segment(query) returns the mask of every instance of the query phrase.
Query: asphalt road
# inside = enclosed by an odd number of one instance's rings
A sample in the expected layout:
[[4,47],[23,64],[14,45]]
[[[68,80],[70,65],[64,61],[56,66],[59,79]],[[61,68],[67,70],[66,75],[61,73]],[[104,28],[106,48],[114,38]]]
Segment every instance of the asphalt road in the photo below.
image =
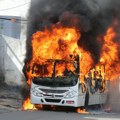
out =
[[116,114],[112,113],[106,113],[108,114],[104,113],[105,114],[101,113],[93,114],[95,113],[90,114],[92,113],[88,114],[81,114],[73,112],[62,112],[58,111],[60,112],[56,111],[44,111],[38,110],[40,111],[15,111],[7,113],[4,113],[0,114],[0,120],[120,120],[120,115],[115,113]]

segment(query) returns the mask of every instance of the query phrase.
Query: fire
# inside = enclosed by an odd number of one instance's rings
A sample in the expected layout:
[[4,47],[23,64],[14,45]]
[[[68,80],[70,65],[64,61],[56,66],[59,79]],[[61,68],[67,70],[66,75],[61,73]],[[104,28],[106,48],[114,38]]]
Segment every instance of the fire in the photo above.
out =
[[78,108],[77,111],[77,113],[85,114],[89,114],[89,112],[88,112],[84,109]]
[[104,65],[105,63],[106,74],[106,78],[110,80],[113,80],[117,78],[119,74],[120,70],[120,67],[119,62],[120,64],[119,56],[119,52],[118,54],[119,50],[118,52],[119,45],[116,41],[115,43],[115,39],[117,36],[116,32],[115,32],[113,27],[110,27],[107,31],[105,36],[104,37],[104,44],[102,48],[101,57],[100,62],[101,60]]
[[[30,85],[31,78],[36,76],[37,78],[38,74],[36,74],[32,73],[32,69],[34,65],[34,64],[41,65],[39,68],[41,67],[43,63],[46,63],[45,69],[45,73],[47,73],[43,76],[51,76],[52,72],[52,62],[51,60],[51,64],[48,64],[46,60],[51,59],[61,59],[65,60],[67,59],[69,60],[70,55],[72,55],[79,54],[77,55],[81,56],[81,73],[87,73],[88,71],[91,67],[93,63],[92,59],[89,53],[85,51],[81,48],[78,47],[77,43],[81,36],[80,31],[74,28],[65,28],[61,26],[57,25],[58,26],[53,26],[50,30],[46,29],[43,31],[39,31],[33,34],[32,39],[32,58],[29,64],[29,71],[27,71],[28,82],[26,82]],[[64,67],[62,63],[57,66],[57,73],[58,75],[62,75],[64,70]],[[67,67],[69,69],[73,71],[74,67],[69,64]],[[84,67],[84,64],[86,64],[86,67]],[[39,73],[40,71],[42,75],[42,73],[40,70]]]
[[[103,46],[102,46],[100,59],[98,63],[95,67],[96,68],[92,70],[94,62],[91,56],[91,54],[80,47],[77,44],[80,39],[82,35],[79,29],[73,28],[62,27],[62,26],[58,24],[52,26],[51,29],[47,29],[47,28],[43,31],[38,31],[32,35],[32,57],[30,61],[26,64],[27,70],[26,72],[28,80],[27,82],[29,86],[31,83],[31,79],[35,77],[39,77],[39,75],[48,77],[52,76],[53,70],[53,60],[61,59],[62,60],[70,60],[70,55],[79,55],[80,59],[80,78],[83,83],[84,83],[84,75],[89,75],[92,77],[96,76],[97,77],[105,76],[108,80],[114,79],[117,77],[120,71],[119,63],[118,48],[118,44],[115,40],[116,34],[113,28],[114,27],[111,27],[107,30],[105,35],[103,38]],[[62,75],[65,69],[64,67],[64,63],[61,63],[57,65],[56,70],[56,74],[57,76]],[[32,109],[36,107],[30,103],[30,99],[29,98],[24,101],[23,105],[23,109]],[[66,67],[70,70],[74,71],[74,67],[70,64],[72,63],[67,63]],[[89,113],[84,110],[78,109],[77,112],[81,113],[81,112],[85,113]],[[97,76],[98,74],[98,73],[95,73],[96,69],[99,72],[99,76]],[[102,65],[106,67],[98,67],[102,64]],[[33,68],[35,72],[34,74],[33,72]],[[105,69],[106,75],[104,72]]]
[[49,59],[62,59],[68,57],[68,53],[71,54],[76,50],[74,49],[78,49],[77,42],[81,35],[74,29],[72,28],[53,27],[53,29],[51,31],[46,29],[44,32],[39,31],[34,34],[33,35],[32,43],[33,53],[32,51],[33,55],[33,61],[41,62],[40,59],[40,58]]
[[[63,27],[59,25],[55,25],[57,26],[52,26],[52,28],[50,30],[46,29],[43,31],[39,31],[33,34],[32,39],[32,58],[31,60],[26,66],[28,70],[26,72],[28,80],[27,81],[28,85],[32,84],[31,83],[31,79],[34,77],[38,77],[40,75],[36,73],[41,73],[41,75],[47,76],[51,76],[53,71],[53,65],[52,61],[46,61],[47,58],[47,60],[58,59],[68,60],[70,59],[70,55],[74,55],[78,54],[80,57],[81,64],[80,68],[81,70],[81,74],[84,74],[88,72],[88,71],[91,67],[93,63],[92,59],[89,53],[78,47],[77,43],[80,38],[81,38],[81,34],[80,31],[74,28],[69,28]],[[56,66],[56,76],[63,75],[63,71],[65,70],[64,65],[64,63],[62,63]],[[34,107],[30,102],[29,97],[28,99],[24,101],[23,108],[25,109],[29,109]],[[74,68],[72,64],[71,63],[67,63],[67,69],[70,70],[74,71]],[[35,73],[32,72],[33,68],[34,68]],[[45,67],[44,68],[44,71],[42,71],[42,67]],[[86,67],[83,65],[86,64]],[[39,66],[39,70],[38,72],[38,68]],[[43,66],[43,62],[44,64],[44,66]]]
[[29,97],[25,100],[24,100],[22,108],[24,110],[35,110],[36,109],[34,105],[30,103],[30,98]]

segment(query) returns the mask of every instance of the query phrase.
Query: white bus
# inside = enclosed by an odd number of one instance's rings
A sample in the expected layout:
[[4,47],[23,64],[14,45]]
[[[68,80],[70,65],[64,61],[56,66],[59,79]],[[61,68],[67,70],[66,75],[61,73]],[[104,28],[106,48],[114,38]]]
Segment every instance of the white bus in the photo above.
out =
[[[85,106],[86,105],[90,105],[103,104],[106,102],[107,98],[107,93],[108,91],[107,86],[107,82],[105,79],[105,67],[104,65],[100,65],[91,70],[90,71],[87,75],[82,75],[84,74],[80,73],[80,67],[79,56],[77,56],[73,58],[75,59],[73,60],[46,60],[46,62],[45,63],[41,65],[35,64],[32,69],[32,73],[35,74],[39,74],[39,76],[35,77],[32,78],[31,82],[30,95],[31,103],[37,105],[41,104],[44,105],[66,106],[77,107]],[[52,63],[53,67],[52,66],[53,71],[50,76],[48,76],[46,75],[47,71],[46,66],[47,66]],[[61,64],[63,69],[64,67],[64,71],[62,75],[59,74],[59,66],[61,66]],[[71,65],[75,68],[73,72],[73,70],[71,66],[69,69],[68,71],[67,66]]]

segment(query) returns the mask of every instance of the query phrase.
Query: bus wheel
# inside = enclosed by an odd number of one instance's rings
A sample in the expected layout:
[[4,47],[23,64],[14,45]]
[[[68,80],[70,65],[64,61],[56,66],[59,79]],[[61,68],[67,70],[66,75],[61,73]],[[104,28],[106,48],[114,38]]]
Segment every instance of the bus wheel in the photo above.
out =
[[43,105],[43,110],[51,110],[51,106],[49,105]]
[[36,104],[34,105],[36,109],[41,110],[42,109],[42,105],[38,104]]
[[85,107],[87,107],[89,102],[89,92],[87,90],[85,97]]

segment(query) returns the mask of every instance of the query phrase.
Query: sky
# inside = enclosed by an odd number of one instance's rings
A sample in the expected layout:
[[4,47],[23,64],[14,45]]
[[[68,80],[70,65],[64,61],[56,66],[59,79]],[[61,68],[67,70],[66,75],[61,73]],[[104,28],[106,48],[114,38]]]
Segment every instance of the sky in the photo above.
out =
[[0,16],[4,15],[7,16],[5,15],[12,16],[18,16],[27,17],[27,15],[30,3],[31,0],[0,0]]

